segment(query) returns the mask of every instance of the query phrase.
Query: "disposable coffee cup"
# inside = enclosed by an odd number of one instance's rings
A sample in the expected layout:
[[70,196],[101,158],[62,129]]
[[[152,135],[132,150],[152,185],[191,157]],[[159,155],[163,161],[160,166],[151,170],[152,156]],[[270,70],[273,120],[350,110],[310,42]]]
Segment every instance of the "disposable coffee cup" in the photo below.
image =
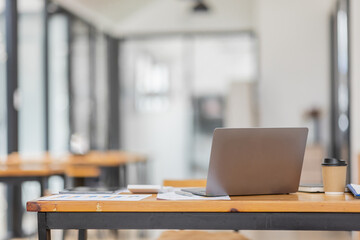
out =
[[347,166],[346,161],[333,158],[325,158],[322,164],[322,173],[324,189],[325,194],[332,195],[337,195],[344,194],[345,187],[346,183],[346,176]]

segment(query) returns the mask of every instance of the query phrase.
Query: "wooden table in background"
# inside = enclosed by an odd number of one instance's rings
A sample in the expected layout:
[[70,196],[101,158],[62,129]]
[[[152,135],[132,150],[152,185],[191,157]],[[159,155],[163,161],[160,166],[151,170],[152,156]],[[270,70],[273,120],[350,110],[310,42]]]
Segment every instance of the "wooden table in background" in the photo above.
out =
[[21,184],[27,181],[36,181],[40,183],[41,191],[41,196],[45,196],[45,191],[48,186],[48,178],[55,175],[66,176],[73,178],[92,178],[99,177],[102,171],[109,171],[103,175],[110,177],[114,186],[118,186],[120,181],[119,171],[123,170],[122,177],[123,184],[126,184],[126,165],[130,163],[142,163],[146,162],[146,158],[141,155],[120,151],[112,151],[102,152],[94,151],[84,155],[68,155],[64,157],[55,158],[47,154],[36,157],[23,157],[17,153],[13,153],[9,155],[6,161],[0,161],[0,182],[7,184],[8,188],[8,220],[9,237],[23,237],[21,226],[22,219]]
[[143,200],[134,202],[112,201],[43,201],[35,200],[27,203],[27,211],[38,212],[39,240],[50,239],[50,229],[79,229],[79,237],[86,238],[86,229],[191,229],[266,230],[322,230],[355,231],[360,230],[360,200],[356,200],[349,193],[341,196],[327,196],[323,194],[295,193],[297,194],[275,195],[243,196],[231,197],[231,201],[172,201],[156,200],[156,194]]
[[7,209],[8,237],[24,237],[21,226],[23,211],[22,203],[21,184],[28,181],[35,181],[39,182],[42,196],[45,194],[45,191],[48,187],[48,178],[55,175],[64,175],[64,170],[62,165],[53,164],[49,163],[51,162],[47,157],[43,159],[29,159],[25,162],[16,154],[12,154],[8,159],[8,161],[0,161],[0,182],[7,184],[7,203],[8,207]]
[[[126,169],[129,164],[145,164],[147,159],[142,155],[121,151],[92,151],[84,155],[77,155],[69,154],[65,156],[53,158],[48,153],[38,157],[25,158],[15,152],[9,155],[6,161],[0,161],[0,177],[6,182],[15,180],[26,181],[21,179],[57,175],[65,175],[72,178],[93,178],[102,176],[113,177],[111,184],[115,187],[119,186],[119,183],[122,182],[124,187],[127,183],[127,174]],[[145,168],[144,171],[139,175],[145,175]],[[106,171],[106,173],[101,174],[102,171]]]
[[[106,186],[111,187],[118,187],[123,186],[124,188],[127,184],[127,168],[129,164],[142,164],[142,166],[139,165],[138,168],[144,170],[138,175],[142,176],[146,176],[145,165],[147,160],[145,156],[137,154],[127,152],[123,151],[107,151],[103,152],[99,151],[92,151],[84,155],[69,155],[64,158],[64,162],[66,163],[66,167],[65,171],[66,175],[71,177],[76,176],[78,177],[84,174],[89,174],[93,177],[97,175],[101,177],[100,181],[106,183]],[[146,180],[142,179],[144,184]]]

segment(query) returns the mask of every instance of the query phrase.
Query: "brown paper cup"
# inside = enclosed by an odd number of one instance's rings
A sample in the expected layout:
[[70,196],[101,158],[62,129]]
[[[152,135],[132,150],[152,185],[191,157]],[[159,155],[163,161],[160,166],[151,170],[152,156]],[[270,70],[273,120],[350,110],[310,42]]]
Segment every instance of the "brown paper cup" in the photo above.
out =
[[344,194],[345,187],[346,183],[346,174],[347,166],[322,166],[322,173],[324,189],[325,194],[334,195]]

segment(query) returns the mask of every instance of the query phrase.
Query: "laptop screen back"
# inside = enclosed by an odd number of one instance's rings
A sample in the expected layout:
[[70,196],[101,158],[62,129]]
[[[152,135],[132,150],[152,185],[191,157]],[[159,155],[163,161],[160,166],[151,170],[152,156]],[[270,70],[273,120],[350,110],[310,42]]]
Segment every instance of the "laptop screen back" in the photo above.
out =
[[214,131],[207,182],[206,191],[206,195],[243,195],[291,193],[298,190],[308,130],[307,128],[219,128]]

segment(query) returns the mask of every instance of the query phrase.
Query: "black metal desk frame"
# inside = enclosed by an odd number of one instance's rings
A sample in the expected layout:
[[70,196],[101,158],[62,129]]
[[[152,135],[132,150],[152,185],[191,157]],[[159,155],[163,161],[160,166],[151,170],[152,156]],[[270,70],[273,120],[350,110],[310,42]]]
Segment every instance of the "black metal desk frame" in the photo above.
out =
[[8,193],[7,200],[8,206],[7,219],[9,226],[7,236],[8,238],[17,237],[21,237],[25,236],[22,231],[21,224],[19,222],[21,223],[23,212],[24,210],[21,203],[21,183],[29,181],[36,181],[40,183],[41,195],[44,195],[45,189],[47,189],[48,183],[48,176],[2,176],[0,179],[0,183],[5,183],[7,186],[7,195]]
[[241,212],[217,213],[206,212],[202,213],[196,212],[38,212],[38,226],[39,240],[51,240],[51,229],[79,229],[79,239],[86,239],[86,230],[89,229],[201,229],[224,230],[312,230],[335,231],[360,231],[360,213],[330,213],[326,212],[322,213],[296,213],[292,212],[288,213],[282,212],[267,213]]

